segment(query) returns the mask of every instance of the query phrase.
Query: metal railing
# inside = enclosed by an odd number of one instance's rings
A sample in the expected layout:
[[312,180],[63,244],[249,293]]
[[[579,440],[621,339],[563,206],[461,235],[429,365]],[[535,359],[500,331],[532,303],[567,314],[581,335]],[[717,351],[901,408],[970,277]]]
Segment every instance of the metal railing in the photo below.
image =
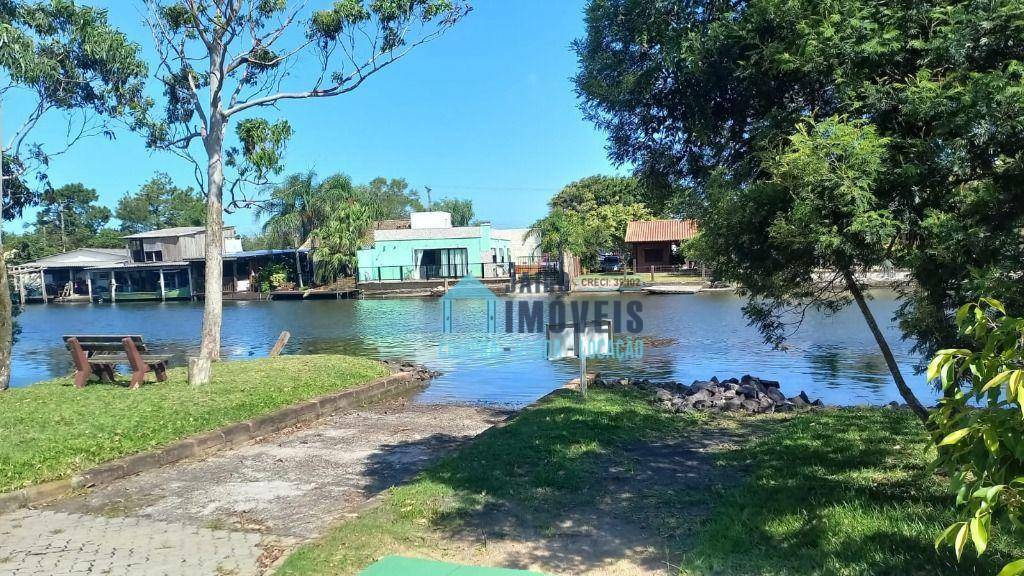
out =
[[361,267],[357,269],[357,277],[359,283],[374,282],[409,282],[445,279],[458,279],[468,276],[481,279],[496,278],[511,278],[515,266],[509,262],[488,263],[452,264],[443,265]]

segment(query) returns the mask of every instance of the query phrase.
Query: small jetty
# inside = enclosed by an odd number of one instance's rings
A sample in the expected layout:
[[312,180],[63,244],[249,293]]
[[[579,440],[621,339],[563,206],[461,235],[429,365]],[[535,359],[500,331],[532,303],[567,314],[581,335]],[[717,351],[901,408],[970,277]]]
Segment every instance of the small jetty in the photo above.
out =
[[696,294],[702,290],[702,286],[690,285],[656,285],[652,286],[647,286],[642,289],[649,294]]

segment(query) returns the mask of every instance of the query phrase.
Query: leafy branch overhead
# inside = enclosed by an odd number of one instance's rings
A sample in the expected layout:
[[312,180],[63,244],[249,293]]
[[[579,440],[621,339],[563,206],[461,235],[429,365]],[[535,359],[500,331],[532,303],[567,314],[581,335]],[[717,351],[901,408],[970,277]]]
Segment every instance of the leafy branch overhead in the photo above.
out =
[[[45,182],[47,167],[54,156],[61,154],[83,138],[96,135],[115,137],[107,120],[137,112],[143,97],[144,80],[148,72],[147,65],[138,55],[139,46],[108,24],[105,10],[76,4],[69,0],[54,0],[50,2],[27,3],[7,1],[0,3],[0,67],[5,71],[0,86],[0,100],[7,101],[18,94],[31,104],[24,115],[8,125],[2,145],[4,186],[4,217],[9,219],[20,215],[22,209],[37,199],[22,180],[30,173]],[[50,112],[67,116],[67,129],[63,142],[37,142],[32,137],[33,131]]]
[[[375,73],[393,63],[415,48],[445,33],[472,9],[467,3],[450,0],[379,0],[367,3],[356,0],[337,0],[328,9],[312,10],[280,0],[185,0],[170,3],[150,0],[148,20],[159,56],[157,76],[163,87],[165,102],[163,115],[141,114],[135,126],[146,133],[149,147],[169,150],[193,162],[197,180],[205,190],[206,162],[197,160],[192,153],[200,143],[207,149],[224,138],[226,125],[232,117],[246,115],[234,128],[238,144],[227,148],[224,165],[233,169],[228,208],[252,203],[243,184],[261,184],[280,172],[283,149],[293,132],[287,123],[250,116],[257,108],[276,108],[282,101],[331,97],[352,91]],[[208,70],[198,70],[195,63],[208,60]]]

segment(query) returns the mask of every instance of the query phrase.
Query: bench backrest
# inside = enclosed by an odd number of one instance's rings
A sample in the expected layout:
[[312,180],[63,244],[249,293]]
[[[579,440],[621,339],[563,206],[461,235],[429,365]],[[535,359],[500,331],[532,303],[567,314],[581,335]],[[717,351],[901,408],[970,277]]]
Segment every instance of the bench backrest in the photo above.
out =
[[70,350],[71,346],[68,341],[72,338],[76,339],[83,350],[89,353],[104,352],[118,353],[124,351],[123,339],[128,338],[135,344],[137,349],[141,352],[147,351],[143,337],[140,335],[64,335],[63,339],[67,348]]

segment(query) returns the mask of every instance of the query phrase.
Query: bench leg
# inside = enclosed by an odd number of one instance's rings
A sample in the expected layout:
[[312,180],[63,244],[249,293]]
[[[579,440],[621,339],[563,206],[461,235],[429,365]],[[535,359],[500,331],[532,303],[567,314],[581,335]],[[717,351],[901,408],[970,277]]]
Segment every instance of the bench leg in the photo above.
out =
[[86,385],[92,373],[91,366],[86,369],[82,370],[76,370],[74,376],[74,384],[76,388],[84,388]]
[[166,369],[166,362],[160,362],[153,365],[152,367],[156,377],[156,381],[163,382],[167,380]]
[[134,390],[139,388],[145,379],[145,375],[149,368],[144,365],[140,369],[132,372],[131,380],[130,385],[130,389]]

